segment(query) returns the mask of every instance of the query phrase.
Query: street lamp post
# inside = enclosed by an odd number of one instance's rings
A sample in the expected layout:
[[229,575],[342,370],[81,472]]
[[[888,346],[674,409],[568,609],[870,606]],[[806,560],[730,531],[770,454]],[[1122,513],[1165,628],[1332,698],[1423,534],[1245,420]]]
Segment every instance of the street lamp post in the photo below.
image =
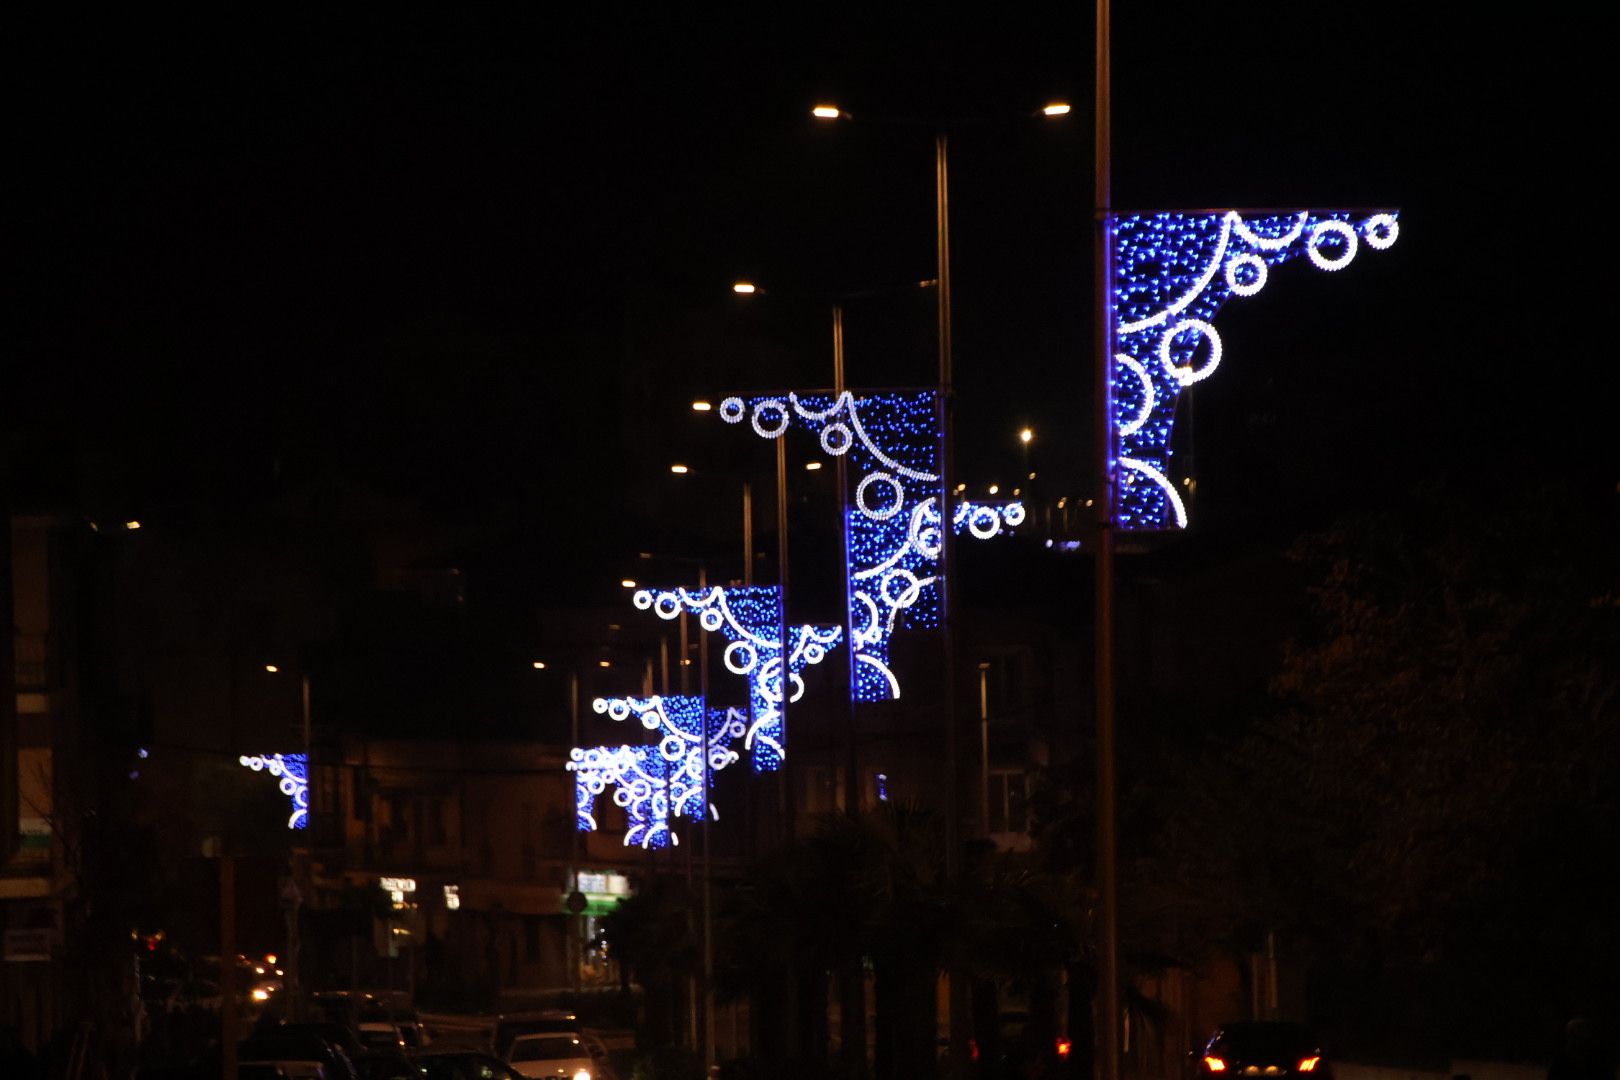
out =
[[[938,396],[943,447],[941,464],[939,505],[942,519],[939,565],[944,692],[942,707],[945,741],[946,880],[955,882],[960,872],[959,775],[953,613],[951,580],[952,560],[951,495],[954,490],[954,405],[949,217],[949,143],[943,124],[934,126],[938,346]],[[950,973],[950,1076],[966,1077],[971,1067],[968,1043],[971,1018],[967,982],[960,971]],[[811,113],[822,120],[854,120],[853,116],[835,105],[818,104]],[[1063,103],[1051,103],[1039,112],[1049,118],[1066,115],[1069,110]]]
[[1111,428],[1113,355],[1111,189],[1111,117],[1110,0],[1097,0],[1095,42],[1094,205],[1094,419],[1098,484],[1094,638],[1095,646],[1097,820],[1097,856],[1099,985],[1097,1027],[1097,1054],[1100,1080],[1119,1080],[1120,1014],[1117,891],[1114,648],[1114,523],[1116,496]]

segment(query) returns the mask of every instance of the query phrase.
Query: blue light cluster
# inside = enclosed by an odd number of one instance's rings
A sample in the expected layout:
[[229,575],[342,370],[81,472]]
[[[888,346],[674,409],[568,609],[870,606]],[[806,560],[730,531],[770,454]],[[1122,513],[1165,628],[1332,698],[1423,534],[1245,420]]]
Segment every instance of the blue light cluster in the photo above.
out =
[[[890,640],[897,625],[906,629],[934,629],[941,617],[938,565],[941,541],[940,474],[943,434],[934,390],[830,394],[789,392],[786,396],[724,399],[719,410],[722,419],[733,424],[747,420],[760,437],[779,438],[793,425],[813,432],[826,455],[851,457],[852,504],[845,509],[849,625],[853,652],[851,695],[856,702],[898,699],[901,689],[890,663]],[[953,511],[953,531],[984,539],[1024,521],[1024,506],[1011,502],[1003,504],[961,503]]]
[[1163,212],[1112,217],[1114,311],[1112,372],[1114,459],[1118,484],[1115,510],[1117,526],[1131,531],[1186,527],[1187,515],[1173,478],[1170,441],[1180,391],[1214,374],[1222,359],[1222,343],[1212,321],[1229,296],[1252,297],[1266,285],[1271,268],[1303,253],[1319,270],[1335,271],[1349,264],[1362,244],[1377,251],[1389,248],[1398,238],[1399,224],[1395,213],[1376,213],[1354,223],[1349,213],[1300,211],[1249,218],[1232,211],[1221,213]]
[[[781,589],[776,586],[717,586],[695,591],[681,589],[639,590],[632,595],[633,604],[640,610],[651,610],[666,621],[677,618],[683,611],[694,613],[704,631],[721,633],[728,642],[721,657],[728,671],[749,679],[751,720],[744,740],[755,772],[778,771],[786,750],[781,706],[783,690]],[[799,700],[804,693],[803,668],[820,663],[842,639],[843,627],[803,624],[791,627],[788,678],[791,689],[790,702]]]
[[278,779],[279,790],[291,800],[292,812],[287,824],[289,829],[305,829],[308,823],[308,760],[305,754],[275,754],[262,755],[244,755],[239,757],[239,764],[258,772],[265,772]]
[[[595,831],[594,799],[611,787],[615,803],[626,810],[628,825],[624,842],[626,846],[663,847],[680,841],[669,825],[670,817],[700,818],[705,814],[704,793],[706,780],[712,787],[713,774],[740,759],[730,745],[747,732],[746,718],[736,709],[707,709],[702,697],[683,695],[642,698],[597,698],[593,703],[594,710],[619,722],[634,717],[659,739],[655,745],[628,745],[572,749],[566,768],[576,774],[576,824],[579,831]],[[708,740],[707,774],[704,760],[705,734]],[[706,733],[701,718],[707,717]]]

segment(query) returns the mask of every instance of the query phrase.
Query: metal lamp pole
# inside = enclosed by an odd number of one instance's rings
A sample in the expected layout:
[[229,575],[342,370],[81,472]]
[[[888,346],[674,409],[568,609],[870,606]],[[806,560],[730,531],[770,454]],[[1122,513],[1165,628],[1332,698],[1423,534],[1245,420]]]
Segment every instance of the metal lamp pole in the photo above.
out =
[[1112,264],[1110,0],[1097,0],[1095,39],[1094,206],[1094,416],[1098,494],[1094,640],[1095,646],[1097,804],[1097,886],[1099,894],[1097,1054],[1100,1080],[1118,1080],[1120,1073],[1120,995],[1119,991],[1114,652],[1114,533],[1116,496],[1114,466],[1112,388],[1114,340]]

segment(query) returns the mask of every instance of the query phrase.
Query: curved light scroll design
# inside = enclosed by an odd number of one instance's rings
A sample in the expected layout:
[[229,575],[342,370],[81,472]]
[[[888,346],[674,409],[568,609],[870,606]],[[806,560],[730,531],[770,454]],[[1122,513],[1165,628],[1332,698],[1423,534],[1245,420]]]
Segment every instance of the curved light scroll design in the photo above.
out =
[[[713,774],[740,759],[730,745],[747,731],[746,717],[737,709],[707,709],[702,697],[684,695],[643,698],[595,698],[593,710],[620,722],[634,716],[644,728],[661,736],[655,745],[628,745],[572,749],[566,768],[576,775],[576,828],[583,832],[595,831],[594,799],[612,787],[614,802],[625,810],[628,824],[624,842],[625,846],[663,847],[680,841],[668,823],[671,816],[697,819],[705,814],[704,789],[706,779],[712,789]],[[705,735],[709,750],[706,776],[704,756]],[[718,817],[711,800],[708,814]]]
[[[785,753],[782,711],[783,687],[781,590],[775,586],[716,586],[694,591],[685,589],[637,590],[631,599],[636,607],[670,621],[686,611],[697,615],[702,630],[721,633],[728,642],[722,657],[727,670],[750,680],[751,721],[743,739],[755,772],[778,771]],[[819,664],[843,638],[843,627],[800,624],[790,629],[791,648],[786,669],[791,702],[799,700],[805,691],[801,672],[809,665]]]
[[[735,424],[746,421],[763,438],[778,438],[794,425],[816,434],[823,453],[851,458],[851,505],[845,509],[847,595],[852,656],[851,697],[858,702],[898,699],[901,687],[890,663],[890,643],[894,629],[937,629],[941,616],[939,563],[942,432],[936,394],[932,389],[862,393],[791,392],[779,396],[725,398],[719,409],[722,420]],[[952,513],[953,531],[985,539],[1023,522],[1025,510],[1020,503],[959,503]]]
[[1335,272],[1352,262],[1362,244],[1378,252],[1393,246],[1399,234],[1398,214],[1380,211],[1355,222],[1348,211],[1297,211],[1245,218],[1240,212],[1210,213],[1161,212],[1118,216],[1111,218],[1114,292],[1113,443],[1119,483],[1115,512],[1117,526],[1131,531],[1187,527],[1187,515],[1172,478],[1170,440],[1180,391],[1213,375],[1224,358],[1221,338],[1212,321],[1228,298],[1254,296],[1267,285],[1270,268],[1302,254],[1318,269]]
[[241,755],[238,763],[257,772],[265,772],[277,779],[280,792],[291,800],[292,812],[288,820],[288,829],[305,829],[308,824],[308,759],[306,754],[284,754],[275,753],[263,755]]

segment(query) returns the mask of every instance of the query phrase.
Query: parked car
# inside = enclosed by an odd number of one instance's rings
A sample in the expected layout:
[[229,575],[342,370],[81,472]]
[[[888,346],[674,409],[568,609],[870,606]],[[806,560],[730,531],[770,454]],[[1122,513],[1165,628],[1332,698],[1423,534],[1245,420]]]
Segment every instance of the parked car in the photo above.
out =
[[420,1080],[523,1080],[522,1075],[505,1062],[485,1053],[461,1049],[437,1049],[411,1055],[411,1060],[418,1072]]
[[1299,1024],[1281,1022],[1250,1021],[1229,1023],[1215,1031],[1197,1056],[1194,1069],[1200,1077],[1233,1080],[1248,1078],[1308,1077],[1312,1080],[1332,1080],[1331,1069],[1324,1059],[1321,1043],[1309,1029]]
[[594,1080],[595,1060],[578,1033],[522,1034],[514,1040],[508,1060],[513,1069],[523,1076],[540,1080]]
[[316,1080],[358,1080],[352,1061],[339,1042],[334,1041],[318,1030],[325,1025],[294,1024],[258,1030],[238,1047],[238,1061],[277,1066],[288,1076]]
[[492,1053],[499,1058],[509,1060],[513,1041],[520,1035],[578,1033],[580,1025],[577,1015],[567,1010],[549,1009],[535,1011],[504,1014],[498,1016],[493,1031],[491,1043]]

